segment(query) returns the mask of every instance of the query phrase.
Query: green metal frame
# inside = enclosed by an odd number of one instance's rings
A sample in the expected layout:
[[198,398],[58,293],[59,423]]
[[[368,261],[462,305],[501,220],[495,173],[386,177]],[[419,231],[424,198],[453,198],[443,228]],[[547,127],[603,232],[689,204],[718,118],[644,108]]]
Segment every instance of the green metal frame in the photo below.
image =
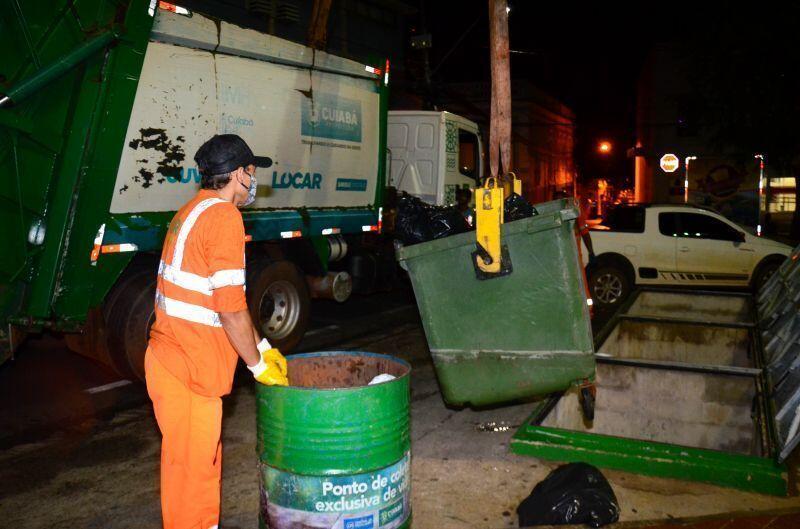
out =
[[551,460],[570,462],[585,462],[601,467],[654,476],[703,482],[766,494],[786,495],[788,491],[786,466],[778,464],[772,459],[676,445],[567,430],[558,428],[537,426],[527,423],[515,433],[510,446],[513,453]]
[[[5,203],[0,218],[0,230],[9,242],[8,254],[0,263],[0,320],[26,322],[27,329],[54,323],[54,315],[59,319],[58,328],[75,329],[85,317],[94,290],[108,291],[131,257],[114,258],[102,267],[92,267],[89,257],[96,232],[108,214],[116,172],[152,22],[147,12],[149,1],[112,2],[105,0],[48,1],[35,3],[4,0],[3,15],[4,34],[0,39],[7,53],[4,73],[11,75],[0,91],[8,95],[15,106],[0,109],[0,137],[11,139],[0,146],[0,167],[16,180],[16,193],[0,193],[0,203]],[[38,221],[46,234],[40,244],[28,242],[28,229]]]
[[[758,422],[766,428],[767,438],[762,439],[762,447],[769,456],[765,457],[736,454],[715,450],[690,447],[666,443],[540,426],[541,421],[552,409],[561,395],[553,395],[539,403],[525,422],[515,433],[510,444],[511,451],[516,454],[563,462],[586,462],[602,468],[608,468],[646,475],[702,482],[765,494],[785,496],[789,493],[787,465],[776,462],[774,450],[774,432],[765,409],[766,380],[762,375],[752,379],[758,390]],[[602,345],[615,325],[622,319],[642,290],[638,290],[619,310],[597,334],[596,350]],[[756,367],[761,367],[759,333],[750,328],[756,360]]]

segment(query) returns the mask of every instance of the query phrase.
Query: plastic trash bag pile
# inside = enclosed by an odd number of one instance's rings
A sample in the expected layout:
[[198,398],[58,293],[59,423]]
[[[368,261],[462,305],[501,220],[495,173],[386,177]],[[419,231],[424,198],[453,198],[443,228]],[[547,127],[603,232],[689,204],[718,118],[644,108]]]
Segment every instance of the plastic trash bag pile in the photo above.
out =
[[[411,245],[420,243],[474,230],[467,217],[454,206],[432,206],[415,197],[404,192],[397,197],[395,227],[395,237],[405,245]],[[518,194],[512,194],[504,200],[504,222],[509,222],[533,216],[537,214],[534,207]],[[470,217],[475,216],[470,212]]]

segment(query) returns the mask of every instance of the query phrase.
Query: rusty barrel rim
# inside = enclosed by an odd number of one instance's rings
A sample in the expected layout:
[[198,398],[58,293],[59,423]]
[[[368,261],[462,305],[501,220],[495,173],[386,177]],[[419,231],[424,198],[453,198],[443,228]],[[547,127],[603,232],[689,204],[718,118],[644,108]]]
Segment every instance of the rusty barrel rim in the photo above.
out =
[[259,458],[262,463],[284,471],[306,475],[344,475],[368,472],[394,464],[410,453],[410,363],[395,357],[378,353],[351,351],[327,351],[292,355],[287,358],[291,378],[292,364],[302,360],[346,357],[393,365],[402,372],[393,380],[373,385],[360,385],[353,387],[321,388],[293,386],[270,386],[256,385],[258,445]]
[[[385,354],[362,351],[356,351],[346,350],[344,351],[329,351],[315,352],[291,354],[286,356],[287,363],[290,369],[293,361],[308,358],[315,358],[335,356],[350,356],[380,358],[402,365],[408,370],[403,374],[390,381],[380,383],[382,384],[395,383],[401,379],[409,377],[411,372],[411,364],[405,360],[400,358]],[[366,386],[360,386],[333,388],[316,388],[288,385],[290,386],[271,386],[277,390],[324,391],[349,391],[362,389]]]

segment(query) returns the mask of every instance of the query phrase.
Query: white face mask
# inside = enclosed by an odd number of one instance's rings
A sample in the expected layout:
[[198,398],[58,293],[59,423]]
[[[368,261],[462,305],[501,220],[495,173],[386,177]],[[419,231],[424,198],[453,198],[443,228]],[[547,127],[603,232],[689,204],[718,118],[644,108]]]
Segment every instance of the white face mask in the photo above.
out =
[[239,204],[239,207],[245,207],[253,203],[255,199],[256,195],[257,187],[257,181],[254,173],[252,174],[245,172],[250,178],[250,185],[246,187],[243,183],[239,182],[242,186],[248,189],[248,196],[245,201]]

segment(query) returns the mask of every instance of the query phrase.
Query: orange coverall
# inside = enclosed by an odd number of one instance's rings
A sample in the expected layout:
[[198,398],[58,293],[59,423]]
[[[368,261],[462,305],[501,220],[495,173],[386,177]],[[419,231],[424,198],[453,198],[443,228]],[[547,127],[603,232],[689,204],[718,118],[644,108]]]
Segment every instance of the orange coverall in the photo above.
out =
[[220,508],[222,396],[230,392],[238,356],[221,326],[218,312],[235,312],[247,309],[244,292],[245,274],[244,252],[245,236],[241,214],[232,203],[222,200],[212,191],[202,190],[176,214],[169,227],[162,254],[157,285],[156,314],[145,359],[146,383],[162,438],[161,469],[161,499],[164,529],[210,529],[218,526]]

